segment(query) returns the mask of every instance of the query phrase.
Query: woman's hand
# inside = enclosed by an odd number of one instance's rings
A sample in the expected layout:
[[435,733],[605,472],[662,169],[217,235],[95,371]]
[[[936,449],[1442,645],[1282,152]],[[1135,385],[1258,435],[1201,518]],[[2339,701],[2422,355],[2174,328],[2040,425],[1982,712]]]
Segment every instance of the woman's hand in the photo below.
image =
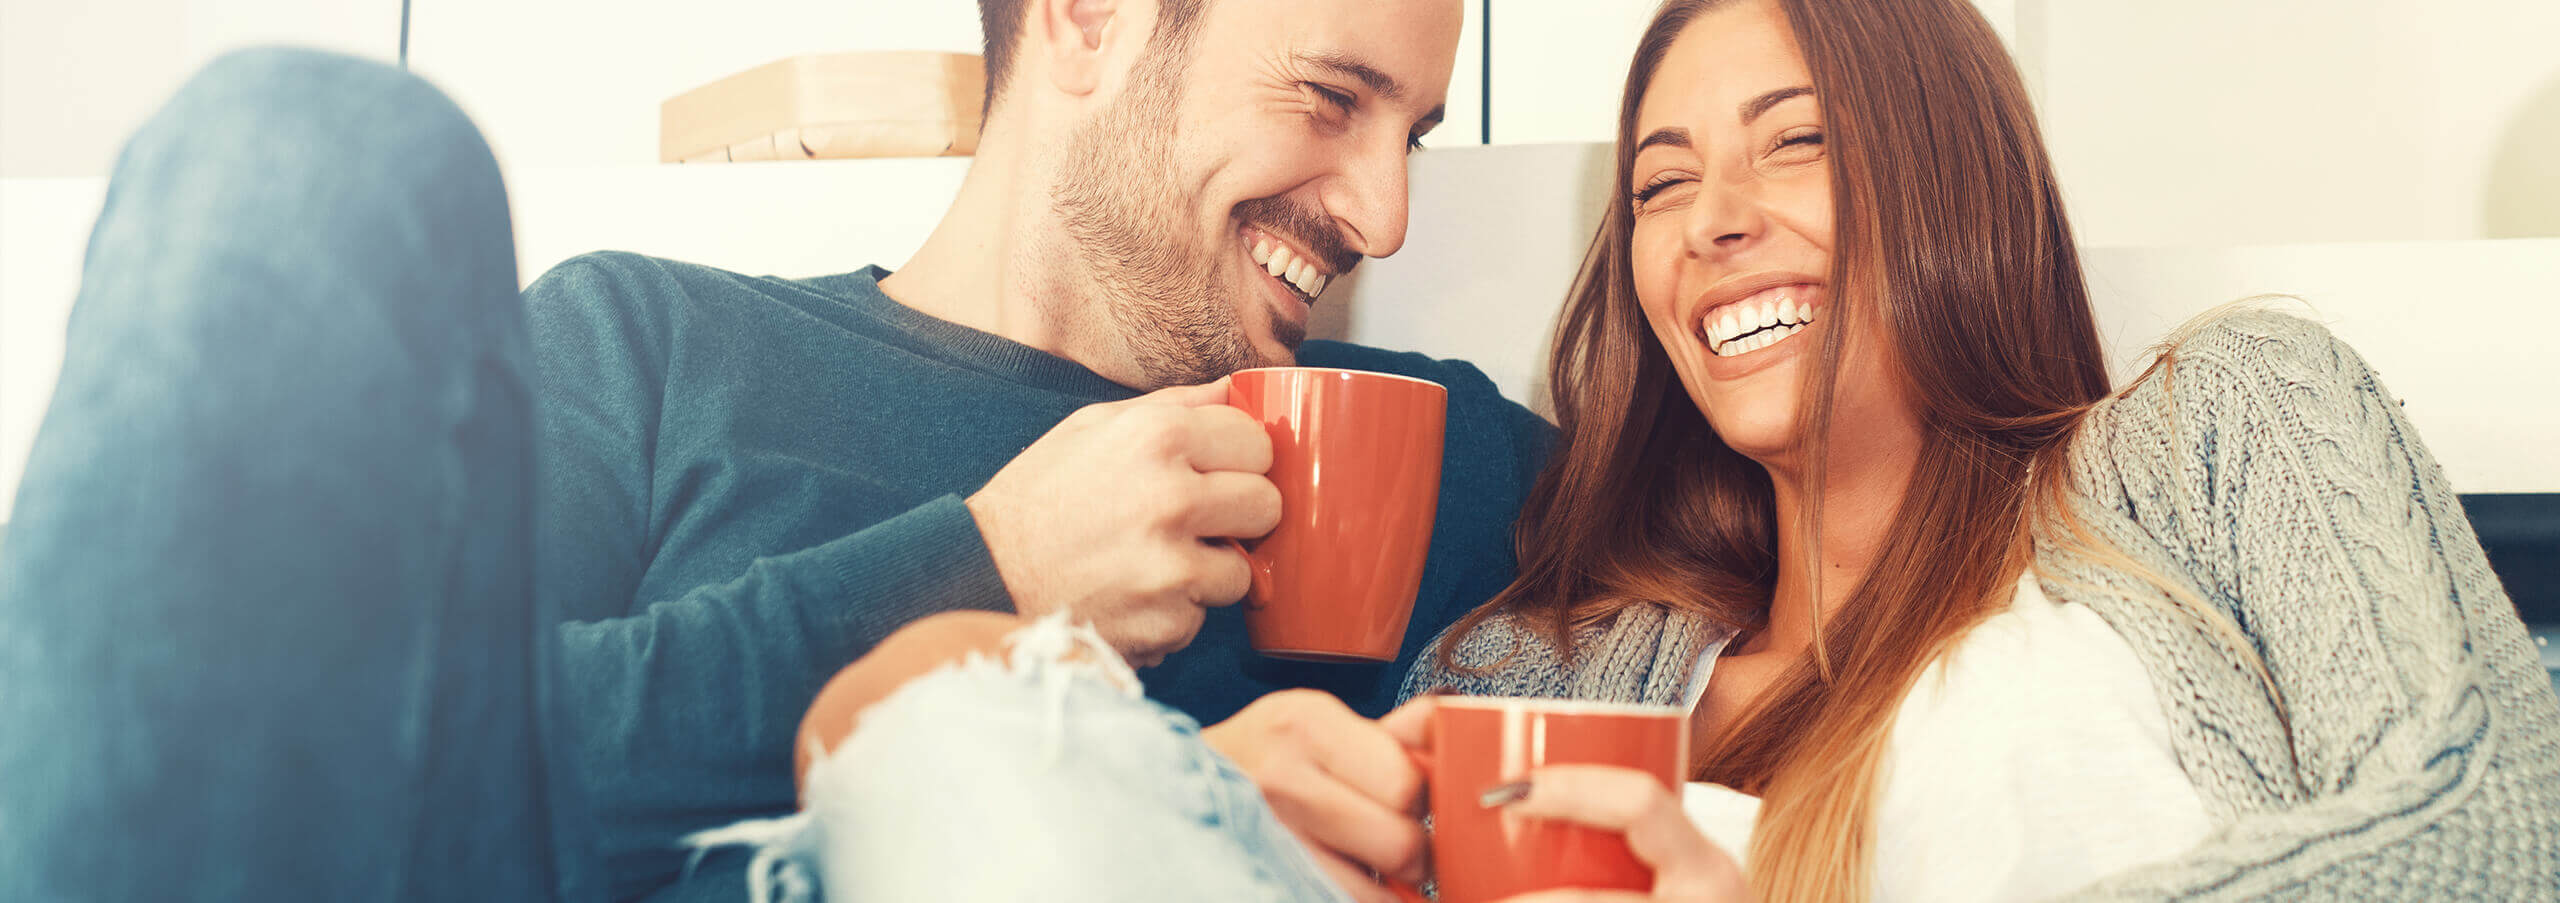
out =
[[1508,811],[1522,816],[1557,820],[1623,833],[1634,855],[1655,870],[1652,892],[1566,889],[1537,892],[1511,898],[1504,903],[1717,903],[1750,900],[1742,870],[1732,857],[1702,834],[1689,819],[1676,795],[1648,774],[1631,769],[1592,765],[1559,765],[1537,769],[1528,777],[1526,796],[1506,805]]

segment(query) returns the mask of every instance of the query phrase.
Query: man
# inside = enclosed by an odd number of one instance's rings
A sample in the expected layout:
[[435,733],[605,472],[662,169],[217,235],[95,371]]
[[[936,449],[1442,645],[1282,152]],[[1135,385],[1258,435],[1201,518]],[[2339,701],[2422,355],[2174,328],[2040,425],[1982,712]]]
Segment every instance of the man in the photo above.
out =
[[[1323,767],[1336,744],[1389,743],[1369,724],[1424,641],[1510,579],[1509,528],[1547,432],[1467,366],[1302,339],[1309,306],[1361,258],[1394,252],[1405,231],[1404,155],[1439,117],[1462,11],[1455,1],[987,0],[988,122],[967,182],[929,241],[905,267],[793,282],[618,254],[564,263],[524,294],[529,355],[513,308],[503,200],[478,137],[430,88],[374,68],[300,54],[233,59],[198,79],[128,149],[93,243],[61,389],[29,467],[0,581],[0,643],[0,717],[75,725],[44,743],[0,739],[0,872],[37,891],[382,897],[549,887],[561,895],[734,897],[743,886],[734,860],[685,870],[682,833],[792,807],[789,737],[820,683],[899,625],[939,610],[1072,611],[1140,664],[1152,695],[1199,718],[1346,888],[1373,897],[1372,870],[1412,874],[1411,775],[1336,774]],[[1265,437],[1220,401],[1222,373],[1291,360],[1435,378],[1452,390],[1441,508],[1404,657],[1390,667],[1296,666],[1251,655],[1231,610],[1247,584],[1242,560],[1210,539],[1258,535],[1275,521]],[[141,875],[73,840],[85,828],[201,865]],[[519,631],[561,621],[556,645]]]
[[[1409,660],[1434,633],[1509,580],[1508,532],[1544,430],[1468,367],[1302,339],[1311,306],[1362,257],[1392,254],[1405,237],[1407,152],[1440,119],[1461,13],[1457,3],[987,0],[988,115],[976,158],[950,211],[906,267],[789,283],[616,254],[578,259],[542,278],[527,294],[545,404],[556,413],[546,447],[554,536],[544,590],[567,605],[563,687],[588,739],[581,753],[625,892],[677,878],[676,838],[711,819],[786,810],[793,801],[783,750],[818,683],[905,621],[939,609],[1074,610],[1140,664],[1152,695],[1208,723],[1275,689],[1321,685],[1372,717],[1384,711]],[[1293,362],[1394,371],[1441,380],[1453,389],[1447,479],[1426,587],[1401,661],[1389,667],[1296,666],[1251,654],[1234,610],[1249,581],[1240,555],[1203,539],[1260,535],[1276,514],[1262,432],[1203,384],[1241,367]],[[715,867],[693,880],[730,881]]]

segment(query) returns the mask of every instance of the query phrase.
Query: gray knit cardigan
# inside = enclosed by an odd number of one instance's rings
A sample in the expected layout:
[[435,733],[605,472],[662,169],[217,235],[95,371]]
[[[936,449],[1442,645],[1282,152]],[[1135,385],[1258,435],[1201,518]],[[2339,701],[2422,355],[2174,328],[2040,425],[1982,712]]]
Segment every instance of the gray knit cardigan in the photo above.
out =
[[[2269,694],[2253,669],[2146,580],[2039,540],[2034,568],[2047,595],[2091,608],[2121,634],[2144,665],[2172,728],[2174,753],[2205,801],[2216,830],[2183,856],[2111,876],[2072,896],[2091,899],[2405,899],[2560,900],[2560,701],[2440,468],[2364,361],[2322,327],[2296,317],[2257,311],[2222,316],[2180,342],[2171,361],[2092,414],[2072,446],[2077,518],[2133,560],[2228,614],[2254,646],[2281,692]],[[1457,643],[1455,658],[1466,667],[1513,659],[1486,674],[1444,669],[1428,655],[1404,683],[1406,696],[1425,690],[1658,702],[1678,700],[1709,628],[1695,617],[1644,605],[1580,634],[1569,666],[1548,645],[1498,617]]]

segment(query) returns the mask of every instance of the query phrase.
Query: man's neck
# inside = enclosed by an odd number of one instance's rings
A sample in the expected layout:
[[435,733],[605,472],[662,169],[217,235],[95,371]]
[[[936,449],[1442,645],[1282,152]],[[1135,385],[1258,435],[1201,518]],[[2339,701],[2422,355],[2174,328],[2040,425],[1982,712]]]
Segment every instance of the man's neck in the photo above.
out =
[[1045,290],[1031,264],[1045,249],[1032,237],[1047,226],[1048,187],[1007,133],[1015,131],[1002,123],[990,123],[954,202],[918,251],[879,285],[896,302],[925,314],[1072,359],[1065,329],[1043,300]]

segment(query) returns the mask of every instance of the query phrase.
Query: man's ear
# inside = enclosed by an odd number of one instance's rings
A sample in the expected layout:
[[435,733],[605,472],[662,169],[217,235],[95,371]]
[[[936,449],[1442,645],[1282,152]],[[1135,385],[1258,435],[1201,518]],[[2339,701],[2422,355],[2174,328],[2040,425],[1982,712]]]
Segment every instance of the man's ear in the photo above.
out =
[[1100,85],[1105,68],[1105,49],[1122,29],[1118,24],[1119,0],[1036,0],[1039,22],[1038,37],[1048,58],[1049,78],[1054,88],[1078,97],[1089,94]]

